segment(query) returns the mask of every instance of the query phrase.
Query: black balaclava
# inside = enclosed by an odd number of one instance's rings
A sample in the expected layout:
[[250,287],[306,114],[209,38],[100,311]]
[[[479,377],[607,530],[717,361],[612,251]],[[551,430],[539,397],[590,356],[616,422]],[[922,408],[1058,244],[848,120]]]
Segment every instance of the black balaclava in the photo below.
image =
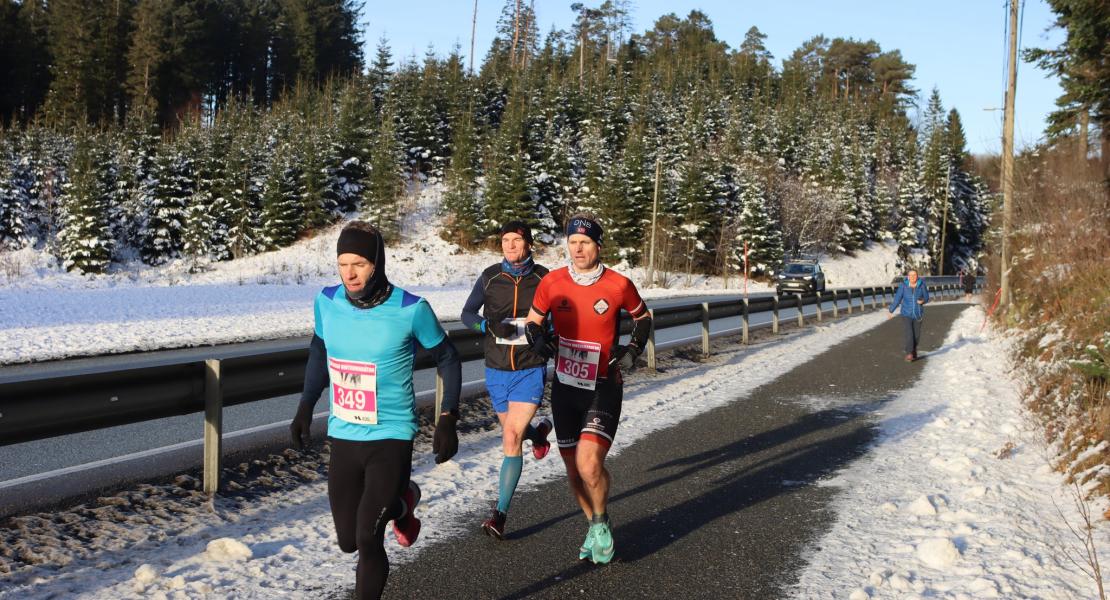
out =
[[374,265],[374,272],[362,290],[353,295],[344,285],[345,294],[349,301],[358,308],[371,308],[384,302],[392,292],[392,287],[387,278],[385,268],[386,257],[383,238],[377,229],[371,227],[372,231],[348,227],[341,231],[337,244],[337,256],[347,253],[353,253],[365,258]]

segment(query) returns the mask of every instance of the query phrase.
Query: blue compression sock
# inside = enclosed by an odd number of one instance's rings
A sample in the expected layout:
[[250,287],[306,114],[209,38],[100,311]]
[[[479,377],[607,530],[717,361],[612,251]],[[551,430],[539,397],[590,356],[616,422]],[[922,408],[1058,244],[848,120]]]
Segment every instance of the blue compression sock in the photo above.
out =
[[520,478],[522,472],[523,456],[505,456],[501,467],[500,474],[499,499],[498,498],[497,510],[503,513],[507,513],[512,498]]

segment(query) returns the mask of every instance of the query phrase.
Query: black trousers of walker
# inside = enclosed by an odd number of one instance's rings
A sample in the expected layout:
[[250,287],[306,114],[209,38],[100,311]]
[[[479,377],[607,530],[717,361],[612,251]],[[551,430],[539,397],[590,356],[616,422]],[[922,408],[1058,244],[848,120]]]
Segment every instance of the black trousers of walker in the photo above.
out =
[[384,548],[384,532],[388,523],[401,515],[401,495],[408,486],[411,469],[413,442],[400,440],[354,441],[331,438],[331,452],[328,477],[328,495],[340,549],[345,553],[360,552],[356,573],[356,599],[380,599],[389,571],[388,558]]

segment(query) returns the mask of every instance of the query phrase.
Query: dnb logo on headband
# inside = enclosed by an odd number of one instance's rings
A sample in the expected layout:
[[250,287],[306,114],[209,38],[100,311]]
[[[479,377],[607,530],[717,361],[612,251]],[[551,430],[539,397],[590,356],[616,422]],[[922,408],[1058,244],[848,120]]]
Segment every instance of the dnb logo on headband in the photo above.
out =
[[587,218],[576,218],[571,220],[568,224],[566,232],[567,236],[577,234],[586,235],[599,245],[602,243],[602,229],[599,224]]

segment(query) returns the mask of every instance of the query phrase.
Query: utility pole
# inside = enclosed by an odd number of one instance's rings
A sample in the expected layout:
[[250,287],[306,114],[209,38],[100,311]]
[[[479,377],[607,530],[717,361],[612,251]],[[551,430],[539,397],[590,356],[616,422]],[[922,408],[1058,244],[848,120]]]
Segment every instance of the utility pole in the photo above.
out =
[[1010,0],[1009,29],[1009,59],[1007,92],[1005,98],[1002,159],[1003,219],[1000,285],[1001,295],[1001,307],[1006,308],[1011,302],[1010,276],[1011,264],[1009,239],[1012,225],[1013,205],[1013,149],[1014,115],[1017,69],[1017,52],[1019,0]]
[[650,287],[654,285],[654,267],[655,247],[656,225],[661,169],[661,159],[657,158],[656,167],[654,192],[652,216],[652,225],[649,249],[649,261],[646,286]]
[[474,0],[474,4],[472,20],[472,34],[470,47],[469,66],[470,75],[473,76],[474,72],[474,53],[476,29],[476,24],[478,4],[478,0]]
[[940,239],[939,260],[937,270],[937,275],[943,275],[944,265],[945,245],[945,241],[947,217],[948,208],[950,201],[951,173],[952,166],[950,161],[948,165],[945,193],[945,201],[943,209],[942,226]]

